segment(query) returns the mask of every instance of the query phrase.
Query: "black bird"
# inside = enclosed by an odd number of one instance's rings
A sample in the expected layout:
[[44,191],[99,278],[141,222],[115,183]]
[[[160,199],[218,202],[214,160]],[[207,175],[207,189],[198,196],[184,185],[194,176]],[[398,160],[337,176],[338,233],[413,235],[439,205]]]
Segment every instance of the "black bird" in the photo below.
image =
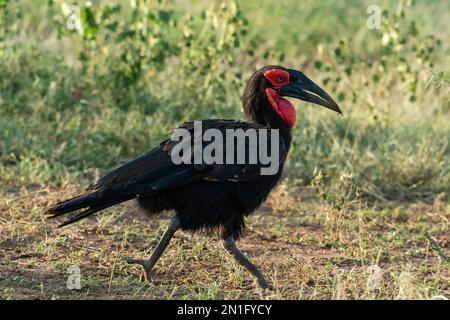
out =
[[[142,265],[149,280],[151,271],[178,229],[193,231],[213,229],[223,241],[225,249],[244,267],[257,278],[259,285],[265,289],[270,286],[257,267],[238,249],[235,243],[245,229],[245,217],[253,212],[261,205],[280,179],[282,168],[292,140],[291,132],[296,120],[296,114],[293,105],[282,96],[291,97],[321,105],[342,114],[341,110],[329,95],[300,71],[285,68],[281,66],[266,66],[254,73],[248,82],[243,95],[243,107],[249,122],[243,122],[232,120],[202,120],[202,130],[213,129],[225,136],[231,131],[242,129],[244,133],[252,130],[257,133],[277,128],[278,140],[267,134],[266,146],[269,150],[275,142],[278,151],[279,168],[271,174],[262,174],[263,163],[259,160],[255,163],[250,163],[248,155],[243,162],[236,161],[208,164],[204,162],[189,164],[188,161],[176,164],[172,158],[174,150],[180,147],[181,140],[168,139],[149,152],[116,168],[87,189],[86,193],[59,203],[47,209],[52,218],[84,209],[59,226],[65,226],[104,209],[129,200],[136,199],[139,205],[151,216],[166,210],[174,210],[175,214],[159,242],[148,260],[139,260],[127,258],[128,262]],[[187,132],[192,138],[195,134],[195,122],[188,122],[176,129],[172,133]],[[195,152],[195,145],[188,153],[179,152],[184,159],[192,159]],[[251,146],[246,139],[245,147],[247,151]],[[223,153],[229,153],[228,146]],[[203,142],[201,148],[209,144]],[[236,154],[231,159],[236,160]]]

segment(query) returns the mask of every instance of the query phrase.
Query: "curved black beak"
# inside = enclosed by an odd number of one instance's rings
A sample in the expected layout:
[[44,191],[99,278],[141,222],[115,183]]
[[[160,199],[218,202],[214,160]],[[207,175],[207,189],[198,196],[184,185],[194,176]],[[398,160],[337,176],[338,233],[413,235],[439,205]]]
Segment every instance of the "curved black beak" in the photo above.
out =
[[296,98],[305,101],[320,105],[337,112],[342,115],[342,112],[337,104],[327,93],[301,72],[293,69],[288,69],[290,77],[290,82],[280,88],[278,94],[282,96],[286,96]]

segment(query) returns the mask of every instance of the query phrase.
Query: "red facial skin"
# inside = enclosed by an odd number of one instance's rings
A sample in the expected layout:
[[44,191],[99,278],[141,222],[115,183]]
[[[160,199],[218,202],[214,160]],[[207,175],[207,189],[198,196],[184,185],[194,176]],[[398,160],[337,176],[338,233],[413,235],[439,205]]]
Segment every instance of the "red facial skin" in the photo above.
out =
[[272,107],[278,114],[285,123],[291,128],[295,125],[296,119],[296,114],[294,106],[287,100],[278,95],[278,89],[289,82],[289,74],[287,71],[279,69],[271,69],[264,73],[264,75],[270,82],[274,88],[266,88],[266,94],[270,103]]

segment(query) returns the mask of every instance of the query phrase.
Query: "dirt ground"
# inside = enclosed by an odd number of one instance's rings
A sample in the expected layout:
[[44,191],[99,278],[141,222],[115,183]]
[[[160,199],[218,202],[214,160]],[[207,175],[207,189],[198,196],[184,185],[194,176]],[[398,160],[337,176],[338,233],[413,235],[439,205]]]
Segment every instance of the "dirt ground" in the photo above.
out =
[[[368,205],[361,202],[339,210],[318,201],[310,189],[289,191],[282,185],[255,214],[248,219],[248,231],[238,244],[275,286],[274,291],[263,291],[257,287],[252,278],[225,252],[216,236],[178,232],[154,269],[154,284],[140,281],[141,271],[138,266],[130,266],[124,261],[125,256],[148,257],[172,215],[168,212],[157,219],[148,219],[131,203],[112,208],[85,221],[65,228],[57,229],[58,221],[46,221],[43,210],[48,204],[76,194],[80,189],[66,187],[63,191],[40,189],[4,190],[0,192],[0,299],[267,299],[433,299],[450,298],[450,234],[449,230],[450,208],[438,200],[433,203],[375,204]],[[81,289],[67,289],[67,281],[71,275],[70,266],[79,267]]]

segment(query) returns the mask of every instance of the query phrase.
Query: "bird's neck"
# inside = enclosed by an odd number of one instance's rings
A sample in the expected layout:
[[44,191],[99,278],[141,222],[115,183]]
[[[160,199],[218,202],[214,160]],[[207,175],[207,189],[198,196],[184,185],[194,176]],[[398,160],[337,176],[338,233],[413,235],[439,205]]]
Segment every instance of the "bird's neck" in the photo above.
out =
[[283,137],[287,147],[289,149],[290,146],[292,141],[292,128],[288,126],[284,123],[279,123],[279,121],[270,121],[265,125],[271,129],[275,129],[279,130],[279,134]]
[[[280,100],[277,99],[270,101],[268,96],[264,95],[254,99],[244,101],[244,109],[246,112],[247,117],[251,122],[259,124],[271,129],[275,129],[279,130],[279,134],[283,137],[288,147],[290,146],[292,139],[292,127],[295,122],[295,111],[293,106],[289,103],[289,105],[285,104],[283,105],[279,104]],[[282,103],[287,100],[283,99]],[[291,106],[292,110],[288,110]],[[278,102],[278,104],[274,103]]]
[[268,98],[266,97],[260,97],[255,99],[244,101],[244,109],[247,117],[250,122],[258,124],[266,127],[270,129],[277,129],[279,133],[283,138],[288,148],[290,147],[292,139],[292,126],[288,124],[272,106]]

